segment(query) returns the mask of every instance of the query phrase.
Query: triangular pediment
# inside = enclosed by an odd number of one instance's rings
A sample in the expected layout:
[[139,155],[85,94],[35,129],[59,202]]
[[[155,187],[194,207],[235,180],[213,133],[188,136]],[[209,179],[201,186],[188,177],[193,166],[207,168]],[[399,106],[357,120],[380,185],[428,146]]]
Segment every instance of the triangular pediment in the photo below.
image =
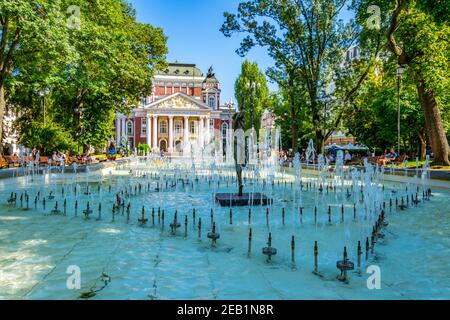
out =
[[192,97],[180,92],[178,92],[163,98],[152,103],[144,109],[187,109],[191,110],[195,109],[202,110],[210,110],[210,108],[200,100],[198,100]]

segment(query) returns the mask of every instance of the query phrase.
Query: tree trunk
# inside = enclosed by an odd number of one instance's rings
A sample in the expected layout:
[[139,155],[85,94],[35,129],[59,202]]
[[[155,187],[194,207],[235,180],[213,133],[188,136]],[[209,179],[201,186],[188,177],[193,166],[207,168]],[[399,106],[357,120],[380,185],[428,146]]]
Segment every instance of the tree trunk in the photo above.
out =
[[324,154],[324,145],[325,141],[324,136],[322,129],[316,128],[315,132],[316,138],[316,155],[320,154]]
[[3,84],[0,84],[0,154],[3,153],[3,123],[4,115],[6,108],[5,90]]
[[297,124],[293,122],[291,130],[292,132],[292,146],[293,154],[299,152],[298,147],[298,131]]
[[445,165],[450,166],[450,162],[449,158],[450,150],[441,117],[434,93],[432,89],[427,89],[424,80],[421,80],[417,87],[419,98],[424,114],[427,137],[432,149],[434,156],[434,165]]
[[292,146],[293,154],[297,153],[298,151],[298,123],[296,118],[295,117],[295,111],[294,107],[292,107],[291,116],[291,130]]
[[427,145],[425,136],[423,134],[419,134],[418,136],[420,143],[420,152],[419,156],[421,161],[425,160],[426,158],[426,147]]

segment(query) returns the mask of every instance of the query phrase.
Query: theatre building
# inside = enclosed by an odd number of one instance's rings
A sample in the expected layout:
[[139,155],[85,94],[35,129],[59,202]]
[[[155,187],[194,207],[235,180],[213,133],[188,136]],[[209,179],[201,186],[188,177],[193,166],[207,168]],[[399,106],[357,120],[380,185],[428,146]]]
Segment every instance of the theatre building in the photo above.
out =
[[156,73],[153,80],[153,91],[151,96],[142,98],[137,108],[133,109],[129,115],[117,113],[116,118],[116,142],[118,146],[126,141],[131,150],[141,144],[148,144],[153,151],[157,152],[161,150],[171,153],[178,153],[187,146],[195,145],[201,148],[208,144],[216,138],[226,139],[226,130],[232,127],[232,117],[235,112],[235,107],[233,103],[221,104],[221,93],[220,84],[211,67],[205,76],[195,64],[172,63],[164,70]]

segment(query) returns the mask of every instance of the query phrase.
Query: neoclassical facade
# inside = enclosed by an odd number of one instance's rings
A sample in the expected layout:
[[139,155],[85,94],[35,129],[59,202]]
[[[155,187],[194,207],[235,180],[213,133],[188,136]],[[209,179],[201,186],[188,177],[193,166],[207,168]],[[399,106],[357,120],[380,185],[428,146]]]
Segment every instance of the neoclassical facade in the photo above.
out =
[[219,80],[215,76],[211,67],[205,77],[195,64],[171,63],[166,70],[157,73],[154,78],[153,83],[154,88],[151,96],[143,98],[137,108],[133,109],[129,116],[118,113],[116,117],[116,142],[118,146],[126,139],[128,146],[134,148],[141,144],[147,144],[154,152],[162,150],[171,153],[181,152],[187,147],[194,145],[201,148],[207,145],[214,139],[226,139],[226,130],[232,126],[232,117],[235,112],[234,104],[230,103],[221,105],[220,100],[221,89]]

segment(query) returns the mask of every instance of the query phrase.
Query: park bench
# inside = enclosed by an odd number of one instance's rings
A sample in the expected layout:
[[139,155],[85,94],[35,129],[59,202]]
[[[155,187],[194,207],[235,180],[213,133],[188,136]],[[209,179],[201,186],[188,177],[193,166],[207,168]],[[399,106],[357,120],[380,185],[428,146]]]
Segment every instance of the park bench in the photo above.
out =
[[392,164],[401,164],[406,160],[409,158],[405,155],[402,155],[395,160],[390,162]]
[[4,157],[0,155],[0,168],[5,168],[9,167],[9,165],[5,158]]
[[43,156],[39,158],[39,165],[42,166],[46,166],[48,163],[48,157]]
[[19,161],[18,156],[5,156],[5,158],[8,164],[8,167],[14,166],[12,167],[18,167],[19,165]]

